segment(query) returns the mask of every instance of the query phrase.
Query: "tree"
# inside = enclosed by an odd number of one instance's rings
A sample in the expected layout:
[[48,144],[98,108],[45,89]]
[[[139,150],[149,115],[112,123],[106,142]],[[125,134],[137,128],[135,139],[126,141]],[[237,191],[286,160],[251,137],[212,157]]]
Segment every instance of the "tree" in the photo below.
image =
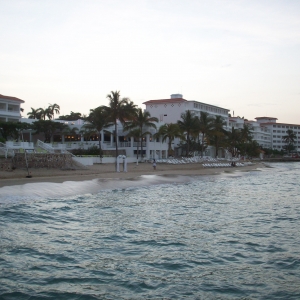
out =
[[289,129],[286,131],[286,135],[282,137],[283,142],[285,143],[284,150],[288,151],[288,153],[289,153],[295,149],[294,145],[296,137],[296,134],[292,131],[294,130]]
[[131,102],[129,98],[121,98],[119,90],[114,92],[112,90],[110,95],[109,93],[107,97],[109,101],[109,106],[105,108],[108,114],[108,120],[112,122],[114,125],[115,144],[116,146],[116,159],[118,156],[118,130],[117,126],[118,124],[118,120],[120,121],[123,126],[127,120],[131,120],[133,116],[136,109],[136,105],[134,105],[132,101]]
[[86,117],[82,116],[82,114],[78,112],[74,113],[76,112],[71,111],[70,114],[71,115],[63,115],[59,116],[59,118],[57,119],[62,120],[71,121],[75,121],[79,119],[85,118]]
[[187,149],[186,156],[190,155],[189,154],[190,144],[190,137],[195,133],[197,126],[197,119],[194,115],[190,110],[185,111],[187,112],[181,114],[181,119],[183,120],[178,120],[177,123],[182,132],[186,134]]
[[229,153],[231,153],[232,157],[235,157],[238,153],[239,152],[238,147],[240,139],[240,131],[232,127],[231,131],[227,131],[226,134],[226,147]]
[[40,117],[40,115],[39,110],[41,109],[35,109],[31,107],[31,112],[28,112],[27,114],[29,119],[39,119]]
[[240,129],[240,138],[238,148],[241,154],[243,155],[247,155],[250,149],[249,147],[251,146],[252,148],[252,150],[255,146],[255,144],[252,144],[253,139],[252,134],[253,127],[247,124],[244,124],[242,129]]
[[252,140],[247,143],[247,154],[251,157],[255,157],[260,156],[258,155],[262,152],[261,148],[257,142],[258,141]]
[[206,137],[209,133],[212,128],[213,117],[211,116],[206,112],[201,111],[200,114],[200,116],[198,124],[198,128],[202,135],[201,142],[201,155],[203,158],[203,154],[206,141]]
[[76,127],[72,127],[72,128],[67,125],[66,125],[65,129],[64,127],[62,133],[65,135],[76,135],[78,133],[79,129]]
[[54,133],[64,131],[66,127],[69,127],[67,125],[62,123],[56,122],[49,120],[38,120],[32,124],[32,126],[35,131],[35,133],[43,133],[45,137],[44,142],[51,142],[51,141],[53,137]]
[[55,112],[57,114],[61,113],[60,112],[60,107],[59,105],[55,103],[56,104],[49,104],[48,108],[44,109],[45,108],[41,108],[35,109],[31,108],[32,111],[26,114],[29,115],[29,118],[34,119],[41,119],[46,120],[46,117],[50,120],[54,119]]
[[[129,137],[139,140],[139,139],[141,135],[140,130],[139,128],[136,128],[132,130],[126,135]],[[138,159],[139,155],[138,157],[139,147],[139,142],[137,142],[137,154],[136,158],[137,158],[136,164],[138,165]]]
[[37,119],[44,120],[46,119],[46,115],[49,119],[50,110],[48,109],[39,108],[38,110],[37,108]]
[[168,140],[168,156],[173,155],[172,144],[172,143],[176,137],[177,138],[184,139],[185,138],[178,124],[170,123],[169,124],[165,124],[160,127],[158,131],[154,136],[154,138],[162,138],[162,142]]
[[6,141],[10,138],[17,139],[19,138],[19,134],[22,130],[29,129],[31,125],[27,123],[15,122],[0,122],[0,133],[3,139]]
[[49,120],[52,119],[54,119],[55,112],[56,114],[60,114],[60,106],[58,104],[54,103],[55,104],[49,104],[49,107],[47,109]]
[[97,132],[99,144],[99,152],[100,162],[102,163],[103,152],[102,149],[101,131],[108,127],[112,125],[109,121],[107,110],[105,106],[100,106],[98,107],[90,110],[90,114],[89,115],[86,119],[89,123],[86,124],[82,127],[91,131],[95,130]]
[[143,161],[143,138],[148,134],[152,134],[148,131],[146,131],[146,129],[151,128],[155,128],[156,130],[156,124],[155,126],[154,122],[158,122],[158,118],[154,117],[151,117],[150,113],[148,111],[144,111],[140,108],[138,108],[134,113],[132,116],[132,120],[125,123],[124,130],[127,131],[125,130],[139,129],[139,133],[140,135],[139,137],[141,145],[141,157]]
[[226,132],[223,127],[226,126],[226,122],[221,116],[217,115],[212,121],[211,123],[211,127],[210,131],[208,135],[208,139],[209,139],[211,145],[215,146],[216,150],[215,154],[216,158],[218,156],[218,152],[220,147],[224,146]]

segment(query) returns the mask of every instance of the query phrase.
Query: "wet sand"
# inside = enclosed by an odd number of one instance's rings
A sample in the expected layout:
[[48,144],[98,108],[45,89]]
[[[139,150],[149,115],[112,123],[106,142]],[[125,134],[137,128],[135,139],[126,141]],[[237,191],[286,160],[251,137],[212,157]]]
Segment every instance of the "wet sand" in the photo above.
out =
[[104,179],[117,178],[121,178],[125,179],[137,177],[143,175],[187,175],[191,176],[208,175],[213,175],[228,172],[236,172],[241,171],[243,172],[265,167],[263,163],[259,162],[254,162],[253,164],[241,167],[228,167],[208,168],[204,168],[201,163],[179,164],[157,164],[156,170],[153,170],[152,163],[140,163],[137,165],[134,163],[128,164],[126,173],[122,171],[122,167],[120,167],[120,172],[115,172],[115,164],[95,164],[84,169],[71,170],[51,169],[42,168],[38,169],[29,169],[30,178],[25,177],[28,175],[27,169],[16,169],[12,171],[0,171],[0,187],[16,185],[20,185],[28,183],[43,182],[61,183],[67,181],[79,181],[90,180],[100,178]]

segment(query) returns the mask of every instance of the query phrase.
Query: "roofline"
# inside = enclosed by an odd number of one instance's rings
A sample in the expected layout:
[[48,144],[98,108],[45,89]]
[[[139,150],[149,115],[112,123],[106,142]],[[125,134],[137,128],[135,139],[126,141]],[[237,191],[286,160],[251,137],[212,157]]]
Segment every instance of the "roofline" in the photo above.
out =
[[15,97],[7,96],[0,94],[0,99],[8,100],[17,101],[22,103],[26,102],[23,100]]
[[154,104],[159,102],[160,103],[172,103],[172,101],[175,102],[188,102],[199,103],[204,105],[208,105],[208,106],[225,110],[230,111],[230,109],[224,108],[217,106],[201,102],[194,100],[188,100],[181,98],[170,98],[166,99],[163,99],[149,100],[145,102],[142,103],[145,104]]
[[261,123],[259,124],[268,125],[280,125],[295,126],[300,126],[300,124],[296,124],[284,123],[271,122],[267,122],[265,123]]
[[178,102],[187,102],[188,100],[181,98],[170,98],[166,99],[163,99],[149,100],[145,102],[142,103],[144,104],[148,104],[158,102],[163,103],[167,102],[170,103],[171,101]]
[[279,120],[277,118],[273,117],[257,117],[254,119],[272,119]]
[[226,108],[221,107],[206,103],[201,102],[194,100],[189,100],[189,102],[200,103],[200,104],[209,105],[211,107],[213,107],[226,110],[229,112],[231,110]]

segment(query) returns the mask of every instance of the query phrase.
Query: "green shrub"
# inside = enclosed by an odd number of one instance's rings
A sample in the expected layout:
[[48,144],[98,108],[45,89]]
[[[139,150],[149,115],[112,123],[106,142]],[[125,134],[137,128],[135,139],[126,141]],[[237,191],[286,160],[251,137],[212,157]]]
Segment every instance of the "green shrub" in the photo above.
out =
[[87,149],[88,150],[82,149],[74,149],[70,151],[72,153],[77,156],[97,156],[101,155],[101,157],[103,157],[103,153],[102,149],[100,150],[97,146],[93,146]]

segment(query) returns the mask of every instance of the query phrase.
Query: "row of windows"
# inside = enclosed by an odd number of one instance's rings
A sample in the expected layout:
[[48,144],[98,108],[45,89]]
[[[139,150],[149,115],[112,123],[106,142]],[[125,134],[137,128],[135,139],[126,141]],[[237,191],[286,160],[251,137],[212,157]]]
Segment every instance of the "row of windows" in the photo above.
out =
[[[282,138],[280,139],[284,138],[282,137],[286,135],[273,135],[273,138]],[[297,139],[298,138],[296,134],[295,139]],[[300,135],[299,138],[300,140]]]
[[295,129],[300,129],[300,127],[298,126],[292,126],[278,125],[273,125],[274,128],[277,128],[275,127],[280,128]]
[[[273,143],[284,143],[285,145],[285,142],[281,140],[273,140]],[[297,141],[295,141],[295,144],[297,144]]]
[[[285,130],[273,130],[273,132],[282,133],[287,133],[287,131]],[[293,132],[296,134],[297,134],[297,132]]]
[[197,109],[204,110],[210,112],[212,112],[218,114],[223,114],[227,115],[227,111],[219,108],[211,107],[209,106],[196,103],[194,103],[194,108],[199,108]]

